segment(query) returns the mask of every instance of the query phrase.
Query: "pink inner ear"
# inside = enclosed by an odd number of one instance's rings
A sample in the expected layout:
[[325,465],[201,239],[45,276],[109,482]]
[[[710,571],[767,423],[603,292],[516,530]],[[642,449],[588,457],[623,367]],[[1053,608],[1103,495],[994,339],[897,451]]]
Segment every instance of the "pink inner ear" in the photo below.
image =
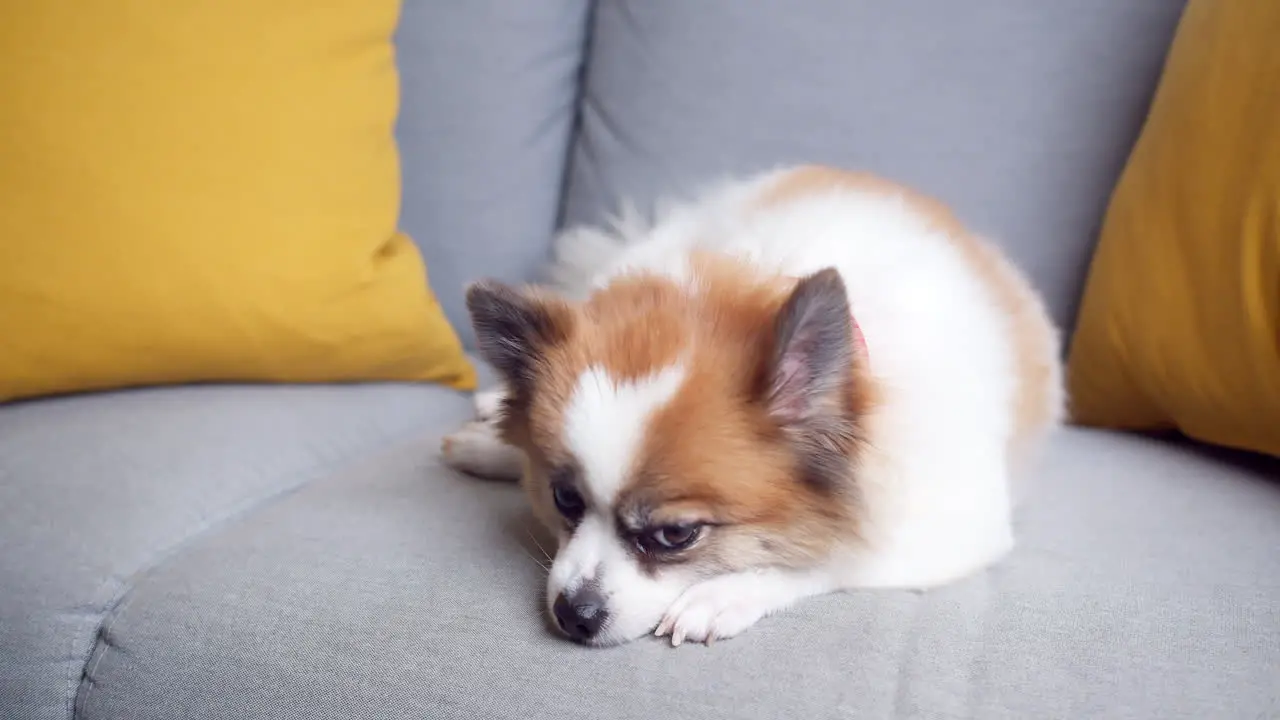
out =
[[770,413],[780,421],[786,423],[799,421],[807,417],[807,394],[806,389],[809,382],[809,370],[803,358],[799,353],[786,353],[775,370],[770,405]]

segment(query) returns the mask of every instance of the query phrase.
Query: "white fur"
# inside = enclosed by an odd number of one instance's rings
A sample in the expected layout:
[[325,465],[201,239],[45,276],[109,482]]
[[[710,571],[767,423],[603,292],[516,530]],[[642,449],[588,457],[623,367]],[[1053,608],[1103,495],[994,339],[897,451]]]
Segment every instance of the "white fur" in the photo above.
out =
[[561,537],[561,546],[553,562],[547,581],[548,608],[561,593],[571,593],[587,581],[595,583],[599,592],[609,600],[610,620],[594,642],[604,644],[624,641],[649,631],[660,614],[667,610],[689,581],[676,573],[667,573],[655,578],[645,575],[617,532],[612,506],[617,493],[630,475],[653,413],[665,406],[679,390],[685,377],[684,367],[677,363],[639,380],[626,382],[612,377],[603,367],[589,367],[579,378],[564,413],[563,441],[578,463],[582,491],[588,495],[588,511],[570,537]]
[[[690,203],[673,206],[646,229],[633,220],[616,226],[629,233],[613,243],[616,251],[591,278],[576,278],[576,284],[601,287],[626,270],[644,269],[682,280],[688,276],[690,250],[713,250],[743,258],[765,271],[801,276],[834,266],[846,282],[850,303],[867,343],[871,371],[885,395],[878,411],[867,421],[872,449],[858,473],[864,504],[863,543],[832,559],[830,569],[839,587],[928,587],[950,582],[992,563],[1013,547],[1008,452],[1017,375],[1008,319],[954,243],[934,229],[901,199],[840,188],[768,207],[755,203],[758,197],[781,178],[785,169],[714,187]],[[559,256],[572,259],[575,235],[564,236]]]
[[504,480],[517,480],[523,471],[524,457],[520,450],[507,444],[502,440],[494,419],[491,415],[469,423],[443,440],[441,450],[444,461],[453,468],[476,476]]
[[654,634],[660,636],[669,635],[674,647],[686,640],[709,643],[716,639],[734,637],[767,615],[783,610],[800,599],[834,590],[830,574],[823,569],[792,571],[774,568],[726,574],[696,583],[683,592],[667,609]]
[[547,589],[547,606],[549,611],[559,593],[571,593],[584,583],[594,582],[602,596],[607,597],[610,619],[593,642],[602,646],[627,641],[650,632],[658,620],[672,605],[691,581],[680,572],[665,573],[655,578],[644,574],[616,531],[612,514],[607,507],[588,511],[572,534],[560,537],[560,545],[548,576]]
[[664,369],[647,378],[632,382],[623,382],[611,377],[602,367],[591,367],[582,373],[570,398],[564,417],[564,445],[578,461],[584,483],[594,502],[608,508],[619,489],[626,481],[635,458],[645,437],[650,417],[674,396],[683,381],[684,369],[678,364]]
[[[607,230],[571,230],[559,238],[554,279],[568,293],[577,297],[630,269],[643,269],[686,281],[691,250],[715,250],[748,260],[764,271],[799,276],[835,266],[847,286],[851,307],[864,336],[872,375],[882,392],[882,403],[865,421],[870,447],[857,467],[862,501],[861,541],[838,550],[825,564],[801,574],[774,572],[732,575],[680,586],[678,575],[641,576],[603,516],[597,533],[579,531],[560,549],[548,583],[553,593],[602,567],[612,607],[609,635],[617,639],[656,625],[678,639],[706,640],[734,635],[762,616],[809,594],[858,587],[930,587],[954,581],[998,561],[1012,546],[1009,450],[1017,376],[1007,317],[956,246],[899,199],[841,189],[765,207],[755,200],[782,176],[773,172],[708,190],[692,202],[671,207],[647,227],[633,216]],[[660,377],[641,388],[623,388],[592,375],[580,382],[565,437],[587,465],[588,484],[599,498],[610,497],[633,454],[647,414],[679,390],[678,377]],[[1061,418],[1063,397],[1055,363],[1051,415]],[[1056,363],[1056,340],[1044,355]]]
[[490,389],[492,390],[479,391],[475,393],[473,400],[476,412],[476,419],[485,421],[496,419],[501,411],[505,391],[501,389]]

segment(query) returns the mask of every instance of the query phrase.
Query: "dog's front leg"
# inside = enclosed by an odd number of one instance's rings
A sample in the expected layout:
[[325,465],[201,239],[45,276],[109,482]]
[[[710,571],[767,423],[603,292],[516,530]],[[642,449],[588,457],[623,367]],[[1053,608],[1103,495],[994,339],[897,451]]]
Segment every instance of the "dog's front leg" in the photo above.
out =
[[729,638],[739,634],[765,616],[780,611],[804,598],[832,591],[834,587],[829,571],[823,567],[810,570],[765,569],[732,573],[713,578],[692,586],[675,601],[655,631],[658,636],[669,635],[673,647],[686,641],[710,643],[716,639]]

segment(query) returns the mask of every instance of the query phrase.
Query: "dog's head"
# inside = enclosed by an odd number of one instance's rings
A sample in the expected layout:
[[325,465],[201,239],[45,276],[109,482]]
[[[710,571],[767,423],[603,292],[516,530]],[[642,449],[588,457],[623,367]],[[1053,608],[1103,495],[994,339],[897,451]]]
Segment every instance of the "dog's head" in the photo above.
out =
[[724,261],[702,264],[690,282],[643,274],[623,275],[578,304],[540,290],[483,282],[468,288],[467,301],[481,354],[500,374],[509,390],[500,425],[505,440],[523,450],[528,460],[524,483],[536,515],[558,536],[559,546],[548,580],[548,607],[558,627],[572,639],[595,646],[621,643],[652,631],[680,593],[695,582],[724,573],[768,566],[800,567],[817,560],[855,528],[856,483],[852,475],[868,396],[859,373],[846,289],[834,269],[800,279],[761,278]]

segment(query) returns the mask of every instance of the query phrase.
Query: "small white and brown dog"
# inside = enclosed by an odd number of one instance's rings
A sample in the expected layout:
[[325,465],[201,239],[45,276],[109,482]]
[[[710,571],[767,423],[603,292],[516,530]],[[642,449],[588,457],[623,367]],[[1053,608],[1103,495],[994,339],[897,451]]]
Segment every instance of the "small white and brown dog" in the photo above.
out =
[[808,596],[851,588],[928,588],[960,579],[1001,559],[1013,547],[1011,476],[1048,431],[1061,422],[1064,407],[1058,334],[1028,281],[992,246],[969,232],[939,202],[875,177],[821,166],[773,171],[716,187],[691,203],[668,208],[649,227],[627,220],[607,230],[575,229],[558,238],[553,290],[483,282],[471,286],[466,297],[481,354],[501,376],[502,389],[477,395],[478,419],[443,441],[444,461],[465,473],[522,479],[535,513],[560,541],[546,582],[550,615],[565,635],[586,645],[615,645],[649,633],[702,643],[737,635],[763,617]]

